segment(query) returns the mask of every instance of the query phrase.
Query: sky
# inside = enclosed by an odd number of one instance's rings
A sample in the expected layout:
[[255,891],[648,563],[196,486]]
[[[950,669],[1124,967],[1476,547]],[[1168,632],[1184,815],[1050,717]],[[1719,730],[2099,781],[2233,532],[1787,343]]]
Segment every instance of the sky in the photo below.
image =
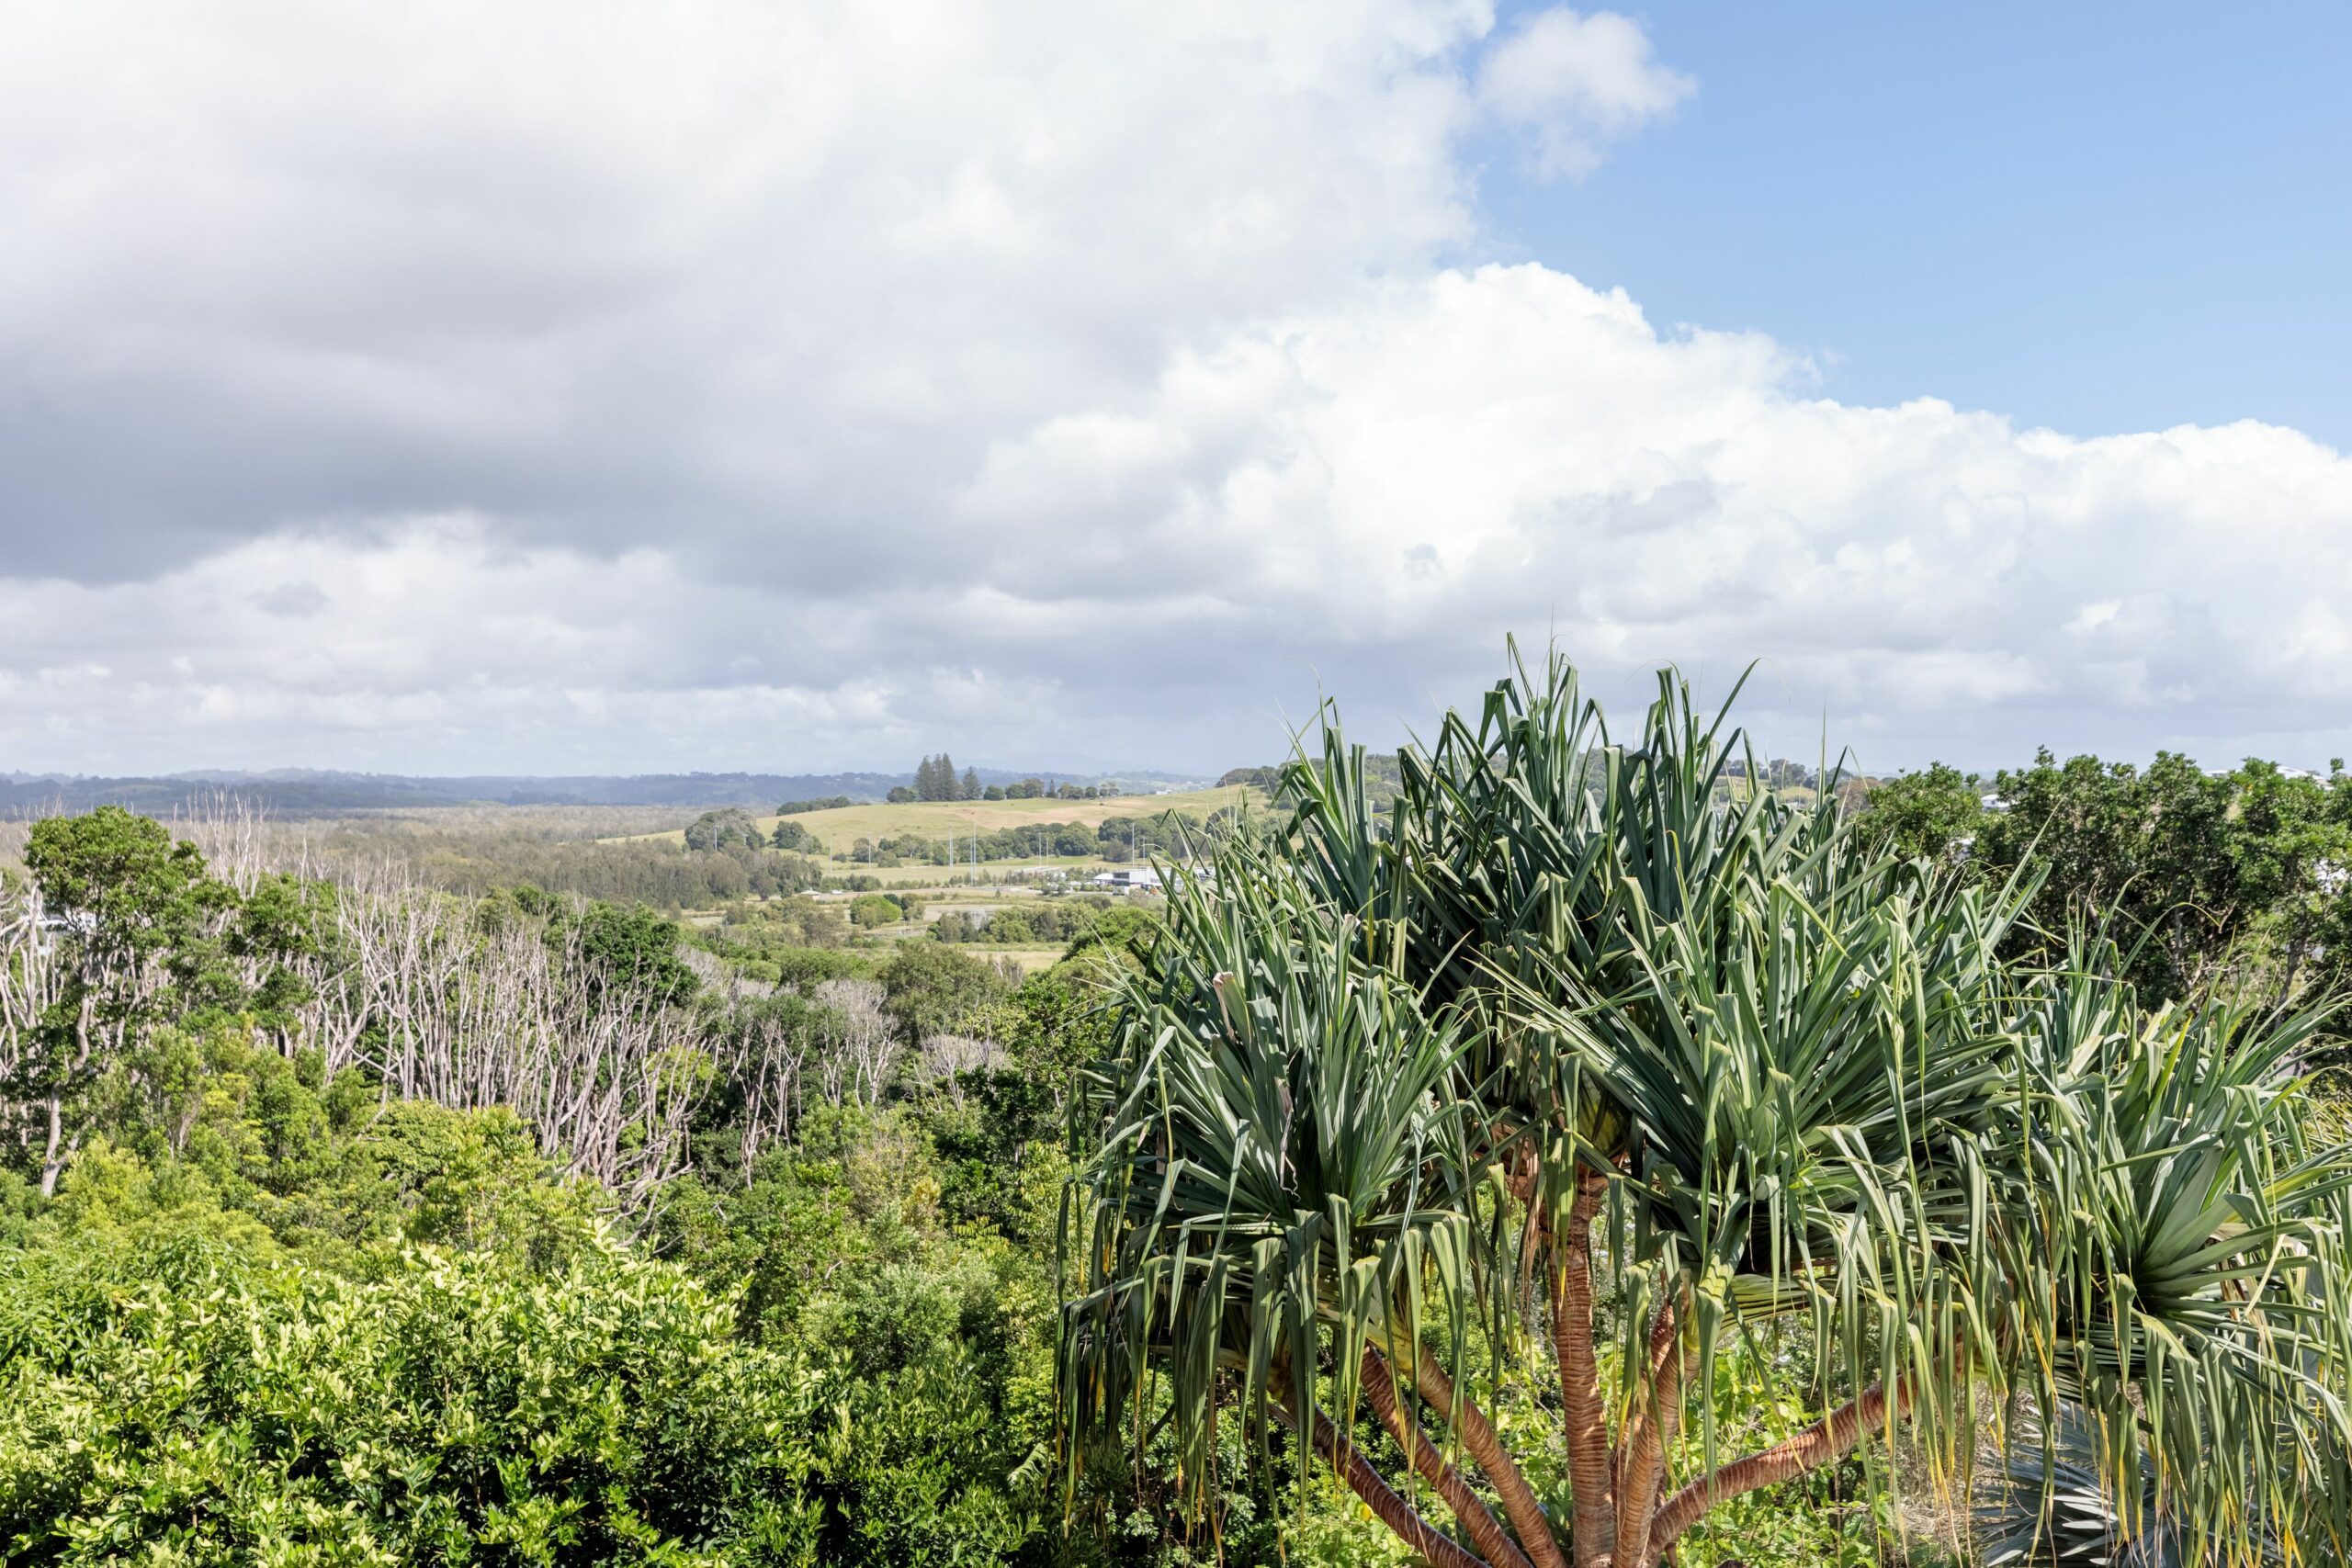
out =
[[2352,13],[2335,8],[1682,6],[1626,13],[1450,0],[855,4],[17,0],[0,31],[0,772],[312,766],[404,773],[900,770],[936,748],[983,766],[1207,770],[1274,760],[1328,696],[1360,739],[1385,747],[1502,673],[1506,636],[1565,649],[1626,724],[1668,663],[1716,695],[1755,664],[1739,709],[1768,751],[1893,770],[1942,759],[1987,769],[2052,750],[2321,765],[2352,750],[2352,307],[2344,299]]

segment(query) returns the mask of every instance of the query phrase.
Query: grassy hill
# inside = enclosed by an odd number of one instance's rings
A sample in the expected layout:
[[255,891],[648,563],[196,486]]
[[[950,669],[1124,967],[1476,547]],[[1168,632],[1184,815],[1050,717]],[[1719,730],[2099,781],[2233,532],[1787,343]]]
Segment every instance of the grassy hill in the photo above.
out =
[[[1246,803],[1255,811],[1268,808],[1268,797],[1261,791],[1238,786],[1186,792],[1078,800],[1049,798],[1010,800],[860,805],[798,814],[790,818],[816,837],[827,852],[847,852],[860,838],[876,840],[908,834],[940,841],[959,835],[1048,823],[1074,823],[1092,827],[1114,818],[1155,816],[1171,810],[1204,818],[1216,810]],[[684,829],[635,838],[684,843]],[[754,818],[763,832],[771,830],[781,818],[764,815]]]

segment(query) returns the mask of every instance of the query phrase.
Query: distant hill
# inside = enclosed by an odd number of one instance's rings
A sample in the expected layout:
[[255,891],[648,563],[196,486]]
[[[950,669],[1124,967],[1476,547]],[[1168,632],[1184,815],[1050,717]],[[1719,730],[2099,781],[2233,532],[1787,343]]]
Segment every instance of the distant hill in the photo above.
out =
[[[778,801],[845,795],[855,801],[880,801],[892,787],[911,783],[912,773],[848,773],[828,774],[684,773],[613,776],[485,775],[435,777],[285,769],[262,772],[211,770],[148,777],[107,777],[0,773],[0,814],[86,810],[99,804],[119,804],[150,813],[166,813],[223,792],[255,801],[280,817],[331,816],[364,810],[489,805],[671,806],[703,809],[736,805],[769,812]],[[1034,777],[1051,784],[1096,782],[1091,777],[1054,772],[978,769],[982,783],[1007,784]]]

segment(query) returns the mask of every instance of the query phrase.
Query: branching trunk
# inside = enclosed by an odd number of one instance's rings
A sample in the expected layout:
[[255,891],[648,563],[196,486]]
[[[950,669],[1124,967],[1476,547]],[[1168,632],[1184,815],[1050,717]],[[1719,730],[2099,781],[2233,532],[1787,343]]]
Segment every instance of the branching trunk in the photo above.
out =
[[1774,1446],[1719,1468],[1712,1476],[1702,1476],[1671,1495],[1661,1508],[1652,1532],[1653,1551],[1662,1551],[1714,1506],[1758,1489],[1797,1478],[1844,1458],[1870,1431],[1903,1418],[1908,1412],[1909,1390],[1900,1382],[1892,1402],[1883,1385],[1875,1385],[1803,1432]]
[[874,982],[847,978],[824,981],[816,987],[815,1000],[833,1012],[839,1023],[820,1068],[829,1100],[838,1108],[848,1099],[869,1110],[879,1103],[900,1049],[891,1019],[883,1010],[884,989]]
[[1657,1308],[1648,1344],[1645,1383],[1637,1389],[1618,1450],[1615,1493],[1618,1506],[1611,1564],[1647,1566],[1665,1455],[1679,1425],[1681,1396],[1681,1314],[1673,1301]]
[[1363,1354],[1360,1377],[1367,1398],[1379,1420],[1415,1468],[1436,1490],[1493,1568],[1532,1568],[1529,1559],[1459,1472],[1430,1441],[1408,1409],[1400,1408],[1396,1397],[1391,1366],[1377,1351],[1367,1346]]
[[1567,1568],[1550,1523],[1532,1490],[1475,1401],[1460,1394],[1430,1352],[1419,1352],[1416,1381],[1419,1393],[1442,1420],[1457,1423],[1464,1446],[1502,1500],[1505,1511],[1520,1540],[1539,1568]]
[[44,1199],[53,1197],[64,1160],[62,1096],[52,1094],[47,1098],[47,1138],[40,1181],[40,1190]]
[[684,1167],[689,1120],[710,1065],[686,1016],[639,993],[621,976],[602,973],[580,949],[577,927],[559,948],[536,923],[479,934],[462,909],[430,889],[388,877],[375,886],[346,888],[337,932],[351,953],[341,986],[356,988],[357,1000],[334,990],[335,1013],[318,1027],[356,1043],[369,1023],[380,1024],[381,1054],[369,1060],[391,1094],[462,1110],[510,1106],[529,1122],[546,1156],[616,1192],[626,1209],[641,1211],[661,1185]]
[[[1439,1568],[1491,1568],[1432,1526],[1385,1481],[1353,1444],[1318,1410],[1314,1418],[1310,1447],[1328,1461],[1371,1511],[1411,1549]],[[1300,1416],[1289,1402],[1278,1401],[1272,1405],[1279,1417],[1295,1432]]]
[[[1657,1568],[1683,1535],[1713,1507],[1760,1488],[1795,1479],[1843,1459],[1872,1429],[1901,1421],[1908,1412],[1908,1390],[1892,1399],[1875,1386],[1797,1436],[1673,1489],[1667,1469],[1679,1435],[1691,1349],[1687,1337],[1695,1314],[1688,1284],[1673,1291],[1652,1313],[1631,1407],[1612,1440],[1600,1382],[1592,1318],[1591,1231],[1607,1189],[1605,1176],[1580,1180],[1566,1228],[1553,1242],[1548,1275],[1552,1288],[1552,1340],[1562,1380],[1575,1512],[1565,1554],[1541,1504],[1483,1414],[1430,1352],[1415,1349],[1414,1390],[1437,1417],[1460,1434],[1462,1449],[1499,1500],[1509,1530],[1395,1395],[1391,1364],[1375,1347],[1365,1351],[1362,1372],[1367,1401],[1408,1461],[1450,1507],[1488,1568]],[[1452,1541],[1442,1552],[1423,1544],[1429,1526],[1375,1474],[1353,1447],[1318,1428],[1316,1448],[1399,1537],[1434,1562],[1477,1563]]]

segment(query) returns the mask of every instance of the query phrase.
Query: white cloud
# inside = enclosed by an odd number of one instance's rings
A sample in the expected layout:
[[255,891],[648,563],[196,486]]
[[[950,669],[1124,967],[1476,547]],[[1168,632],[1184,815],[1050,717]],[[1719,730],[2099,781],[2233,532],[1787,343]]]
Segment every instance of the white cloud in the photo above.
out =
[[1543,267],[1440,266],[1483,246],[1462,140],[1499,118],[1565,171],[1668,113],[1691,90],[1624,17],[1550,10],[1499,33],[1483,5],[1410,0],[1247,6],[698,4],[653,9],[28,1],[0,24],[0,699],[10,766],[354,765],[408,771],[877,765],[944,743],[976,761],[1218,766],[1271,757],[1322,682],[1371,721],[1471,697],[1497,667],[1502,633],[1557,634],[1607,688],[1634,695],[1650,660],[1679,660],[1721,687],[1748,658],[1766,660],[1752,707],[1781,750],[1810,754],[1824,721],[1873,762],[2006,759],[2035,742],[2226,749],[2261,737],[2305,760],[2340,743],[2352,679],[2352,465],[2295,432],[2253,424],[2078,440],[1931,400],[1861,409],[1818,399],[1810,367],[1761,334],[1657,331],[1633,300]]
[[[2080,441],[1924,400],[1892,409],[1854,408],[1808,395],[1807,368],[1755,334],[1657,333],[1629,299],[1533,265],[1447,273],[1251,333],[1218,356],[1260,397],[1250,449],[1172,467],[1165,455],[1194,448],[1183,414],[1128,417],[1129,471],[1059,455],[1057,418],[996,466],[1021,468],[1027,495],[1122,493],[1132,525],[1117,570],[1213,598],[1220,616],[1333,669],[1351,662],[1442,672],[1455,694],[1493,661],[1498,628],[1558,633],[1603,673],[1623,680],[1656,660],[1732,671],[1750,656],[1768,660],[1759,698],[1792,748],[1814,738],[1786,733],[1818,703],[1899,761],[1942,744],[1990,760],[2043,738],[2218,744],[2303,729],[2323,745],[2352,693],[2352,667],[2335,655],[2352,634],[2352,463],[2294,431],[2252,424]],[[1171,370],[1198,401],[1199,361]],[[1278,355],[1291,373],[1276,380],[1259,367]],[[1163,656],[1179,659],[1185,633],[1172,627]]]
[[1487,51],[1477,77],[1476,95],[1480,104],[1507,123],[1535,132],[1541,166],[1550,174],[1579,175],[1598,165],[1607,143],[1668,114],[1696,89],[1692,79],[1653,60],[1648,37],[1636,23],[1613,12],[1583,15],[1564,6],[1535,13]]

